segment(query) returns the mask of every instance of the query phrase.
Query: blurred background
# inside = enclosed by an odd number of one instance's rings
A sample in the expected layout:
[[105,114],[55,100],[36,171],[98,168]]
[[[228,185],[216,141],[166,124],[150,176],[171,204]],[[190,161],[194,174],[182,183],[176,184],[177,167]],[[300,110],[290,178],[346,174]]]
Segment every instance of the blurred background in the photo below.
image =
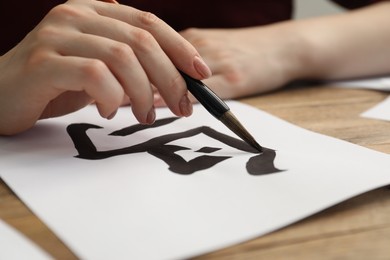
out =
[[323,15],[329,14],[340,13],[344,11],[344,9],[336,4],[329,0],[294,0],[295,2],[295,7],[294,18],[296,19],[300,19],[314,16]]

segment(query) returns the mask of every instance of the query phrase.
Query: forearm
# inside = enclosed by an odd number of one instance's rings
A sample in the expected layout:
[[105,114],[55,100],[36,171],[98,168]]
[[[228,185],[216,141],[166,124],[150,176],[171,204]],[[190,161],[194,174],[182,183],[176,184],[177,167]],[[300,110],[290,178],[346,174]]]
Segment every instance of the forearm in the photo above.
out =
[[293,80],[298,78],[335,79],[370,76],[386,74],[390,74],[390,2],[384,2],[366,8],[340,15],[288,22],[280,25],[287,38],[294,39],[291,50],[295,52],[294,61]]
[[190,42],[200,53],[212,70],[213,76],[205,82],[224,99],[237,98],[270,91],[285,85],[292,81],[302,79],[337,79],[390,73],[390,19],[390,2],[385,2],[366,8],[340,15],[301,20],[293,20],[262,26],[232,29],[202,29],[192,28],[181,32],[182,36]]

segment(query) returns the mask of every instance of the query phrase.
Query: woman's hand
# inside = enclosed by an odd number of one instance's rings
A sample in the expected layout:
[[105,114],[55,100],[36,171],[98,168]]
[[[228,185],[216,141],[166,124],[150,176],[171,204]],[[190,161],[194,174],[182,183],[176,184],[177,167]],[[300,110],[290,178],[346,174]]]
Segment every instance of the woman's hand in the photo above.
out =
[[176,67],[184,71],[195,78],[203,79],[211,75],[209,70],[194,47],[155,15],[126,6],[90,0],[71,0],[52,9],[42,21],[15,47],[0,58],[0,134],[14,134],[32,127],[38,119],[63,115],[77,110],[92,102],[96,103],[100,115],[105,118],[112,118],[126,95],[131,101],[133,113],[139,122],[149,124],[154,122],[155,117],[152,85],[157,89],[173,113],[179,116],[189,116],[193,110],[187,96],[187,88]]
[[211,69],[213,76],[203,81],[223,98],[236,98],[269,91],[285,85],[293,80],[306,79],[332,80],[381,75],[388,75],[390,71],[390,27],[382,25],[390,23],[390,1],[382,2],[341,14],[281,22],[270,25],[249,28],[231,29],[191,29],[181,32],[182,36],[195,46]]
[[236,98],[264,92],[272,90],[282,86],[289,81],[296,77],[295,73],[298,69],[299,61],[300,47],[296,46],[298,42],[295,38],[288,38],[284,31],[284,25],[280,24],[267,26],[238,29],[189,29],[180,33],[185,38],[197,49],[211,69],[213,76],[206,80],[204,82],[223,98]]

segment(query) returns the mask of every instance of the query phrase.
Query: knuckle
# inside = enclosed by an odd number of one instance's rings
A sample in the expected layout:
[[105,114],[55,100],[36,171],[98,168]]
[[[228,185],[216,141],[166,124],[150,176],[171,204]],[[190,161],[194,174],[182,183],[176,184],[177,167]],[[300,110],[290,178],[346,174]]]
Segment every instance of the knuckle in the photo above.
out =
[[213,45],[213,43],[210,39],[198,37],[195,37],[195,38],[191,40],[192,45],[197,48],[207,48]]
[[217,57],[220,61],[220,64],[222,73],[227,81],[238,88],[239,88],[246,84],[246,79],[247,71],[248,71],[239,61],[238,63],[232,54],[233,53],[227,52],[222,51],[217,53],[216,52]]
[[37,30],[35,34],[37,42],[40,43],[44,44],[45,43],[54,41],[59,39],[60,37],[61,31],[53,25],[45,25],[37,29]]
[[71,5],[67,4],[61,4],[54,7],[54,8],[49,11],[48,16],[51,17],[55,17],[56,19],[65,20],[73,20],[75,19],[83,16],[81,10]]
[[56,43],[61,36],[59,35],[62,33],[53,26],[45,25],[38,29],[34,33],[34,44],[30,46],[28,53],[26,65],[31,66],[43,67],[48,61],[52,59],[53,55],[53,51],[55,48]]
[[51,54],[44,48],[38,47],[36,48],[35,48],[33,52],[31,52],[27,59],[26,63],[26,67],[29,68],[42,68],[46,67],[46,64],[50,61],[51,57]]
[[159,24],[161,21],[157,16],[150,12],[140,11],[139,10],[138,17],[138,18],[141,24],[142,25],[146,27],[153,27]]
[[135,31],[133,36],[134,38],[134,42],[137,47],[138,50],[145,52],[149,52],[156,48],[158,45],[152,34],[147,31],[140,29]]
[[111,57],[118,61],[121,61],[126,60],[134,56],[134,53],[130,46],[124,43],[118,42],[116,42],[111,46],[109,50],[110,54]]
[[235,56],[231,51],[220,50],[215,52],[215,58],[220,61],[224,63],[227,66],[231,65],[231,68],[233,68],[235,67],[234,64],[229,64],[232,63]]
[[98,84],[102,82],[104,82],[104,78],[106,73],[106,65],[102,61],[95,59],[85,61],[80,67],[80,70],[83,76],[90,82]]
[[230,65],[225,65],[225,73],[224,73],[227,80],[232,84],[239,88],[243,87],[245,84],[245,74],[241,67],[240,67],[236,65],[228,64]]
[[208,47],[213,45],[213,41],[205,37],[200,34],[200,30],[196,28],[189,28],[180,33],[182,34],[181,35],[189,41],[193,46],[198,47]]

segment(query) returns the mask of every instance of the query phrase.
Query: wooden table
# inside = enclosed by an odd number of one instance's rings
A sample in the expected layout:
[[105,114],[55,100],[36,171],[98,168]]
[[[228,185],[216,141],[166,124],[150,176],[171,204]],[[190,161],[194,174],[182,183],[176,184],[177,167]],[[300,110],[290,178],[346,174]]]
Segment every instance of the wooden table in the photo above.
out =
[[[352,259],[390,259],[390,190],[388,186],[364,194],[344,202],[286,228],[244,243],[202,256],[196,259]],[[343,89],[319,86],[293,87],[260,96],[240,100],[302,127],[376,150],[390,154],[390,122],[361,118],[359,114],[386,98],[387,94],[368,90]],[[4,183],[0,181],[0,218],[26,235],[57,259],[77,259],[70,250],[36,217],[29,210]]]

